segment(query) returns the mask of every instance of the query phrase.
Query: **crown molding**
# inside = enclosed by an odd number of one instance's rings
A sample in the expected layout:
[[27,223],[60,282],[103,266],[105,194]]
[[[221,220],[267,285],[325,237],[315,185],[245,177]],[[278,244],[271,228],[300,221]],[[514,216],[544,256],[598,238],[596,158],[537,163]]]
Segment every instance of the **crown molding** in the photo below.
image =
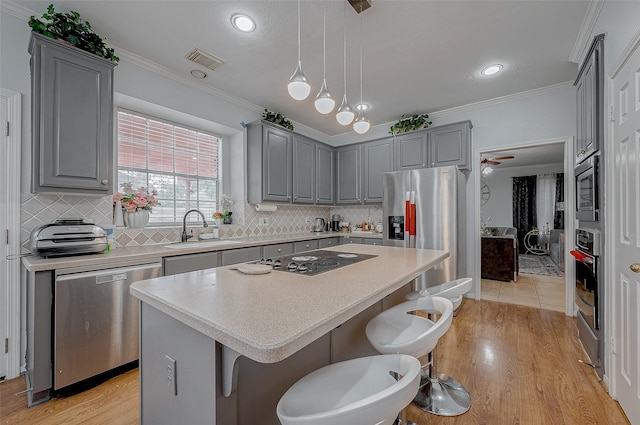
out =
[[11,1],[2,1],[0,4],[0,11],[8,14],[24,21],[27,22],[34,13],[33,11],[29,9],[15,3]]
[[180,83],[197,89],[206,92],[219,98],[254,112],[261,113],[264,108],[211,86],[194,81],[172,70],[125,49],[120,48],[113,45],[109,45],[115,49],[118,56],[123,59],[132,64],[162,76],[176,81]]
[[526,91],[507,95],[491,99],[464,105],[430,113],[429,116],[433,118],[454,113],[457,113],[474,109],[482,108],[525,99],[559,91],[573,86],[573,80],[565,82]]
[[605,0],[593,0],[589,2],[588,7],[576,40],[569,56],[569,61],[581,65],[581,59],[589,48],[591,44],[590,38],[593,33],[595,26],[605,2]]

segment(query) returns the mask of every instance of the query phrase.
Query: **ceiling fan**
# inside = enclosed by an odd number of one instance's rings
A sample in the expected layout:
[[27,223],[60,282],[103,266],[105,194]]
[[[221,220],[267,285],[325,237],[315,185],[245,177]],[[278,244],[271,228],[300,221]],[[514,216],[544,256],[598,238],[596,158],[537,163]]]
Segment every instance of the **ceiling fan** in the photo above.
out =
[[502,163],[500,162],[508,159],[512,159],[516,158],[512,155],[506,155],[504,156],[500,156],[492,158],[485,158],[481,160],[481,165],[498,165]]

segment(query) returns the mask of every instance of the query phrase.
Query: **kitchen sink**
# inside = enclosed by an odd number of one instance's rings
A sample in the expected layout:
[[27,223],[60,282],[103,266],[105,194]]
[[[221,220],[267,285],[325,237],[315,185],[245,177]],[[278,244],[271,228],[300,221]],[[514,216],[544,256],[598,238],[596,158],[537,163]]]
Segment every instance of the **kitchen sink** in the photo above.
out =
[[168,245],[165,245],[165,248],[176,249],[208,248],[221,246],[238,244],[242,243],[241,241],[229,240],[211,240],[207,241],[181,242]]

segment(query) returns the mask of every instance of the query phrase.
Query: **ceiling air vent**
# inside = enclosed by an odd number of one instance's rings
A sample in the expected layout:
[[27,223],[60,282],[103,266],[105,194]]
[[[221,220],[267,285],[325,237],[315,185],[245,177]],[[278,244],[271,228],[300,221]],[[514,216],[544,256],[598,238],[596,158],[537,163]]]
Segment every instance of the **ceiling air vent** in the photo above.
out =
[[195,48],[184,57],[190,61],[191,61],[207,68],[211,70],[215,70],[218,67],[223,64],[222,60],[216,57],[197,48]]

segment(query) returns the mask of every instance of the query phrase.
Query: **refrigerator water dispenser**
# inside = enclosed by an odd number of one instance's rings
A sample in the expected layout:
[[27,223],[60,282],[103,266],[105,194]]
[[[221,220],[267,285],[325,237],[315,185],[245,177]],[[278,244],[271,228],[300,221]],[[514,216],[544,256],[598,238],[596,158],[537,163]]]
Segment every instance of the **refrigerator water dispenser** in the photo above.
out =
[[388,232],[388,240],[404,240],[404,224],[405,216],[388,216],[388,227],[387,225]]

